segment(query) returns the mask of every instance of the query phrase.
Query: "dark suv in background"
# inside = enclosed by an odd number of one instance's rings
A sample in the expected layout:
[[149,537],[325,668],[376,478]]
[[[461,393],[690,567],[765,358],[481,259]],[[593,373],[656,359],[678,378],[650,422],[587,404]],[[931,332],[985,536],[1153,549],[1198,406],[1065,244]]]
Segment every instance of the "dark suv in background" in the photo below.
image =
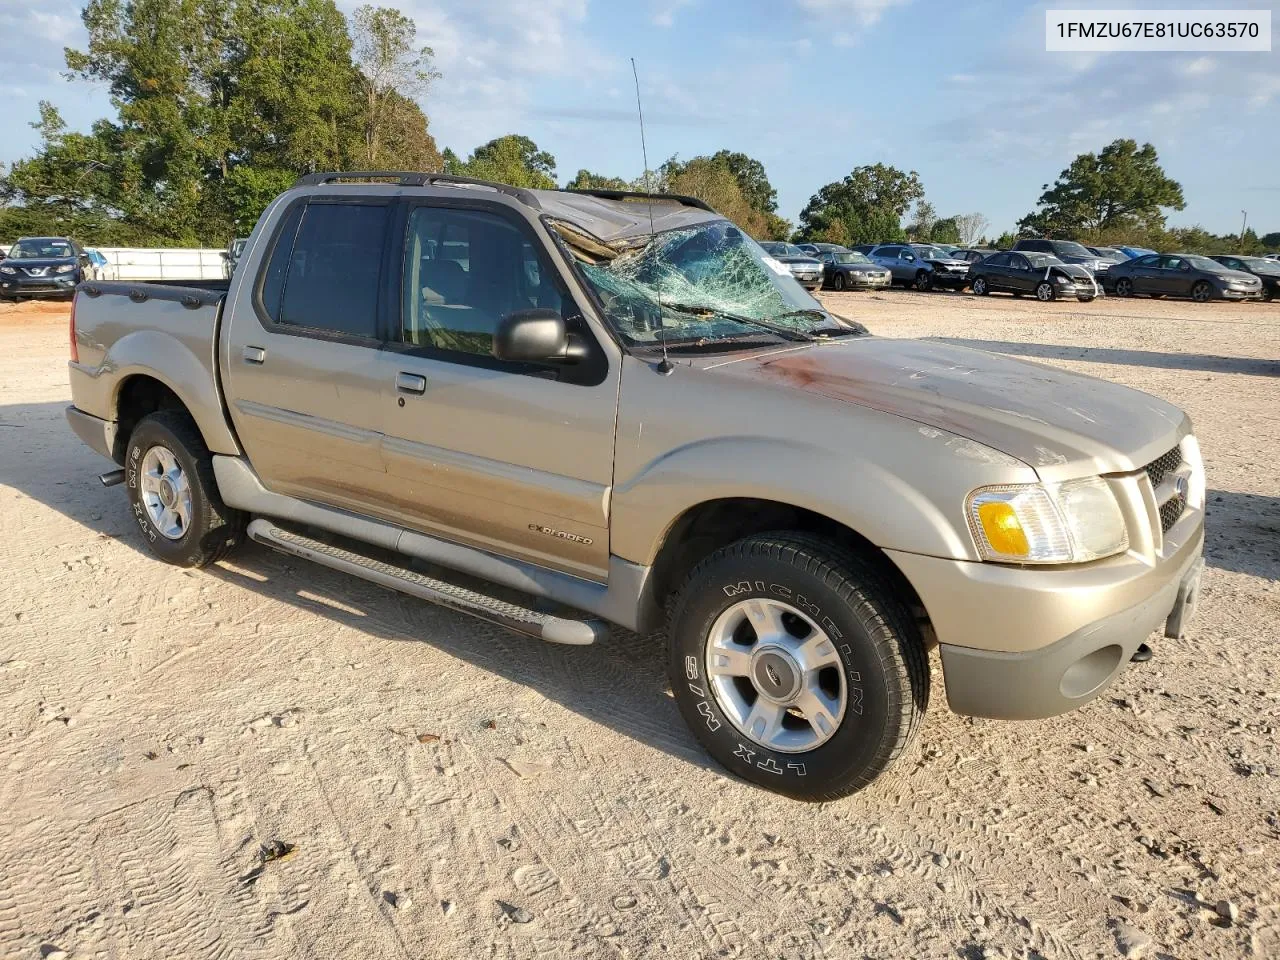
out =
[[50,296],[72,298],[76,287],[90,267],[90,260],[86,252],[72,240],[60,237],[25,237],[16,241],[0,264],[0,299],[13,300],[29,297]]
[[1035,238],[1019,239],[1012,249],[1013,251],[1042,253],[1049,254],[1068,264],[1077,264],[1086,268],[1095,276],[1100,284],[1107,280],[1108,271],[1115,261],[1095,254],[1076,241]]

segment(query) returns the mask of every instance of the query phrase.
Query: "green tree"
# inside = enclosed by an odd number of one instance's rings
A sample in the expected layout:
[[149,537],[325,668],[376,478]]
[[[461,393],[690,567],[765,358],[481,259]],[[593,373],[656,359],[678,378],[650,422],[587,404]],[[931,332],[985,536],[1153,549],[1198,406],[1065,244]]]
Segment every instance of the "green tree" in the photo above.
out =
[[[434,53],[429,46],[417,47],[417,28],[414,21],[396,9],[363,5],[353,15],[354,53],[364,95],[363,127],[364,157],[369,169],[379,169],[384,166],[411,166],[428,170],[438,170],[441,159],[426,129],[426,119],[413,100],[425,96],[431,83],[441,76],[434,66]],[[418,161],[411,164],[389,162],[389,153]]]
[[555,159],[549,152],[541,151],[531,139],[523,135],[509,134],[477,147],[466,161],[461,161],[448,149],[445,155],[445,171],[520,187],[540,189],[556,189],[555,170]]
[[1018,236],[1010,231],[1005,231],[995,240],[994,245],[997,250],[1005,250],[1009,249],[1016,243]]
[[727,165],[710,157],[701,156],[684,163],[674,156],[658,170],[659,192],[691,196],[701,200],[758,240],[769,238],[771,225],[766,215],[753,206],[743,193],[738,179]]
[[632,185],[622,178],[614,177],[593,173],[585,169],[579,169],[574,178],[567,183],[565,188],[571,190],[616,190],[627,191],[632,189]]
[[769,181],[765,168],[761,162],[742,153],[722,149],[710,157],[711,162],[725,166],[738,182],[742,195],[750,206],[763,214],[775,213],[777,209],[777,197],[776,190]]
[[1079,154],[1051,186],[1046,184],[1036,210],[1018,222],[1021,230],[1043,235],[1096,239],[1108,231],[1162,228],[1165,218],[1163,207],[1181,211],[1185,206],[1181,185],[1167,176],[1160,166],[1156,150],[1149,142],[1140,146],[1132,139],[1117,139],[1099,152]]
[[1269,251],[1274,250],[1280,250],[1280,231],[1266,234],[1260,238],[1261,245]]
[[946,244],[961,244],[961,231],[957,217],[947,217],[935,222],[931,231],[930,240],[935,243]]
[[927,242],[931,240],[934,226],[938,219],[934,205],[921,197],[916,203],[913,220],[906,228],[907,235],[918,241]]
[[823,234],[836,219],[840,220],[850,243],[902,240],[901,218],[913,202],[923,197],[924,191],[917,172],[905,172],[881,163],[856,168],[841,181],[827,184],[812,197],[800,214],[800,235],[805,238],[815,238]]

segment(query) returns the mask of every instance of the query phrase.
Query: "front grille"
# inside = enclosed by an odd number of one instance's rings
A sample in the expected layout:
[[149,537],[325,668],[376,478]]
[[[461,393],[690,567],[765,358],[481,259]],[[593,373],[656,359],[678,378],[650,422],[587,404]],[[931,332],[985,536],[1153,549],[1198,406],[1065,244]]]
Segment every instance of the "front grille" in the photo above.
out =
[[[1147,465],[1144,469],[1154,489],[1158,492],[1160,486],[1166,477],[1182,465],[1183,460],[1180,448],[1176,447]],[[1182,515],[1186,506],[1186,499],[1183,493],[1177,491],[1158,507],[1162,532],[1168,532]]]
[[1182,462],[1181,448],[1175,447],[1160,457],[1148,464],[1144,469],[1154,487],[1158,487],[1167,475],[1176,469]]
[[1167,533],[1181,516],[1185,509],[1186,502],[1184,497],[1180,494],[1175,494],[1159,508],[1159,512],[1162,532]]

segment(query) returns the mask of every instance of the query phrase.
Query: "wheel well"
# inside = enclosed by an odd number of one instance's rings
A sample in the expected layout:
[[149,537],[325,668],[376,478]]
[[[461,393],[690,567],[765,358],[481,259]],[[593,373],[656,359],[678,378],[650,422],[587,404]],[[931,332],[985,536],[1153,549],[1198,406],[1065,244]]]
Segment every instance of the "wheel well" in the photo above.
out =
[[128,377],[122,384],[117,395],[116,413],[117,429],[114,454],[117,462],[123,462],[124,452],[134,428],[141,419],[150,414],[165,409],[178,409],[186,411],[186,407],[173,390],[159,380],[146,375],[139,374]]
[[875,565],[880,573],[906,601],[931,648],[937,641],[923,604],[914,588],[898,568],[878,547],[849,527],[814,511],[774,501],[750,498],[728,498],[706,502],[690,509],[671,526],[655,558],[651,574],[654,598],[665,609],[691,569],[704,557],[722,547],[748,536],[771,531],[791,530],[818,535],[851,549]]

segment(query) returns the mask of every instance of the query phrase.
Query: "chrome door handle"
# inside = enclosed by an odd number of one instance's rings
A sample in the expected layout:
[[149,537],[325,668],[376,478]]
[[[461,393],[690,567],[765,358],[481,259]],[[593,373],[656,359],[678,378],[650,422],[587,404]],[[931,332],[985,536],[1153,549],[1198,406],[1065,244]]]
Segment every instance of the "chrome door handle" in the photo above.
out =
[[396,377],[395,384],[397,391],[404,393],[416,394],[420,395],[424,393],[426,388],[426,381],[425,377],[419,375],[403,372],[399,372]]
[[245,346],[242,352],[242,358],[246,363],[261,364],[265,361],[266,352],[265,349],[254,346]]

